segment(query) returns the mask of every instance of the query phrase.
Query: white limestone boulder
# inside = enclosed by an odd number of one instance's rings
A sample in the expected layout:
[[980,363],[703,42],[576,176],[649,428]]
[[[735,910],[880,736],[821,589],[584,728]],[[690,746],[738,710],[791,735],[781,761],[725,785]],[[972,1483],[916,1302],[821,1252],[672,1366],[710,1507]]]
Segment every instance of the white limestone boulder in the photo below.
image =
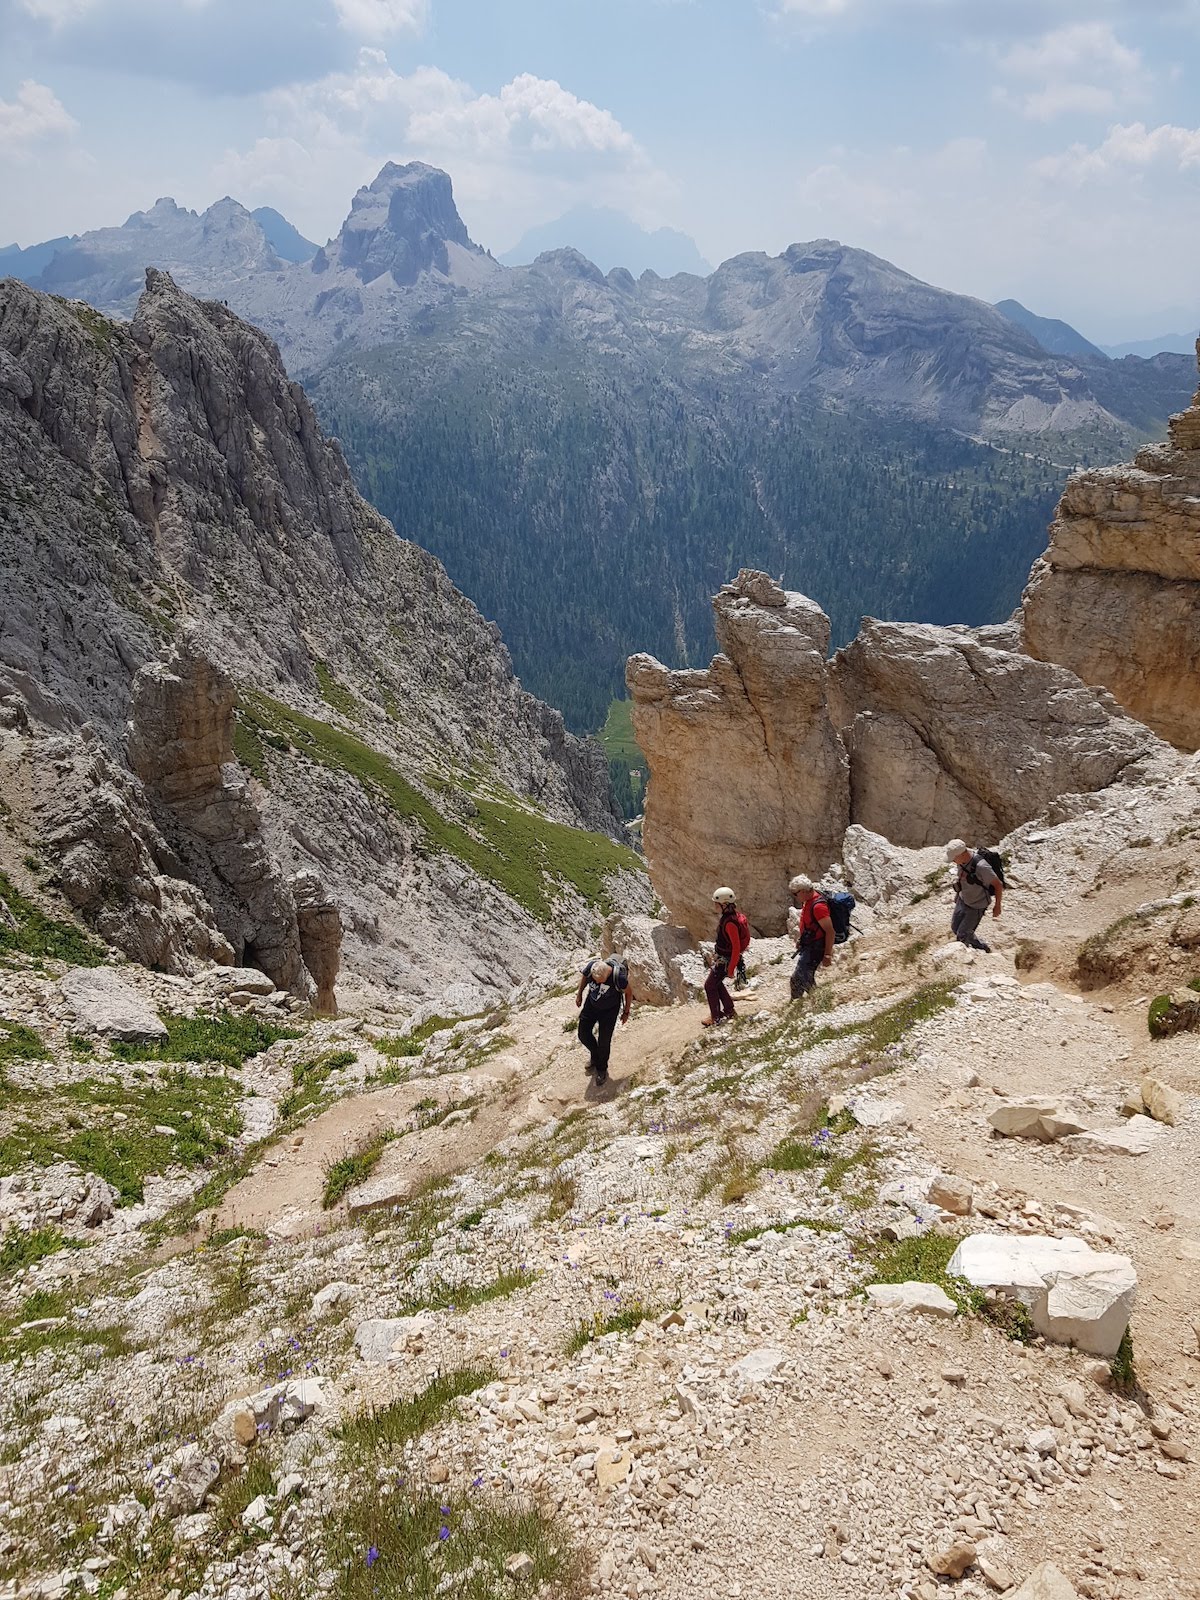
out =
[[866,1292],[871,1303],[883,1310],[904,1313],[918,1311],[933,1315],[953,1317],[957,1309],[953,1300],[937,1285],[913,1281],[898,1284],[873,1284],[868,1286]]
[[1137,1274],[1128,1256],[1097,1252],[1077,1238],[1056,1239],[1042,1236],[1006,1237],[976,1234],[961,1241],[947,1267],[947,1275],[962,1277],[979,1289],[995,1289],[1021,1301],[1029,1310],[1035,1329],[1048,1339],[1106,1357],[1115,1355],[1132,1313],[1137,1287]]
[[60,980],[60,988],[81,1029],[125,1042],[167,1039],[167,1029],[155,1011],[132,986],[108,967],[76,967],[68,970]]
[[695,949],[694,942],[686,929],[647,916],[615,913],[604,922],[600,947],[601,955],[607,958],[614,955],[626,963],[633,997],[641,1003],[663,1006],[688,999],[688,991],[677,964],[679,959]]

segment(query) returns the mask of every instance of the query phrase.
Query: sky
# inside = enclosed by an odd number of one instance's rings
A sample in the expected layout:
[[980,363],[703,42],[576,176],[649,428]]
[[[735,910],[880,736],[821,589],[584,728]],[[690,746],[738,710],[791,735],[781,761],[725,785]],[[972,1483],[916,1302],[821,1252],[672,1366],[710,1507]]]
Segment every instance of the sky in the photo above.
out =
[[1200,0],[0,0],[0,244],[38,240],[120,222],[164,194],[199,210],[228,193],[248,206],[273,205],[318,243],[338,231],[354,192],[388,160],[422,159],[447,169],[471,236],[500,255],[530,227],[584,203],[619,207],[644,226],[684,230],[710,261],[823,237],[871,250],[930,282],[992,301],[1012,296],[1042,315],[1063,317],[1095,341],[1112,343],[1196,327],[1200,302]]

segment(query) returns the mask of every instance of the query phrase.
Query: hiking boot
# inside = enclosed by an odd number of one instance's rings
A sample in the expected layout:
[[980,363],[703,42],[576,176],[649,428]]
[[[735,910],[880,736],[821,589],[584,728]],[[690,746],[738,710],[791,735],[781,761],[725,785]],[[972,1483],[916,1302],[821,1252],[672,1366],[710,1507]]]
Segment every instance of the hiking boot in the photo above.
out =
[[975,940],[975,948],[985,953],[991,953],[991,946],[982,940]]
[[598,1088],[607,1085],[609,1078],[607,1068],[596,1073],[595,1078],[595,1083]]

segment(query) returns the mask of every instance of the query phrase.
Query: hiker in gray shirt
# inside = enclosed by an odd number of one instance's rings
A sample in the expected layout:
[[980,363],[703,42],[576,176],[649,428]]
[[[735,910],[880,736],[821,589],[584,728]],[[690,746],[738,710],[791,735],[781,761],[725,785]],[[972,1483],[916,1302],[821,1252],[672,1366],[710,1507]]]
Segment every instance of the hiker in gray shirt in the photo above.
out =
[[993,918],[1000,918],[1003,893],[1003,882],[979,851],[971,851],[963,840],[954,839],[946,847],[946,859],[958,868],[957,895],[952,917],[951,930],[955,938],[967,946],[987,952],[992,948],[977,936],[978,925],[994,896]]

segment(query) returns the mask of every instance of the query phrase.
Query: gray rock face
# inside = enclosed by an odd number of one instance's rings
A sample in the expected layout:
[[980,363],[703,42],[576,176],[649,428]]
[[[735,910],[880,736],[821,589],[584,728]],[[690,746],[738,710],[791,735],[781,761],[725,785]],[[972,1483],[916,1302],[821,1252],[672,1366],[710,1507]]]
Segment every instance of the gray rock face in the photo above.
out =
[[[479,802],[536,807],[541,818],[616,834],[602,751],[565,733],[561,717],[522,691],[497,632],[456,589],[436,559],[404,541],[356,494],[338,447],[322,436],[303,392],[289,381],[269,340],[219,305],[198,303],[154,271],[132,324],[124,327],[10,281],[0,288],[0,555],[7,582],[0,608],[0,698],[15,697],[0,734],[0,785],[39,840],[73,903],[132,956],[175,970],[251,957],[294,988],[306,938],[331,987],[330,917],[310,902],[300,934],[292,891],[274,868],[248,869],[255,807],[261,815],[266,850],[287,876],[315,872],[346,924],[346,968],[369,987],[438,994],[448,981],[504,970],[514,982],[585,934],[594,913],[574,892],[557,894],[553,926],[504,898],[480,873]],[[211,691],[228,712],[229,686],[184,693],[160,658],[189,627],[249,704],[242,750],[257,776],[250,790],[211,728],[191,727]],[[132,754],[139,777],[126,766],[125,728],[136,709]]]
[[72,968],[60,978],[60,988],[82,1029],[125,1041],[166,1039],[168,1029],[147,1002],[116,973],[107,968]]

